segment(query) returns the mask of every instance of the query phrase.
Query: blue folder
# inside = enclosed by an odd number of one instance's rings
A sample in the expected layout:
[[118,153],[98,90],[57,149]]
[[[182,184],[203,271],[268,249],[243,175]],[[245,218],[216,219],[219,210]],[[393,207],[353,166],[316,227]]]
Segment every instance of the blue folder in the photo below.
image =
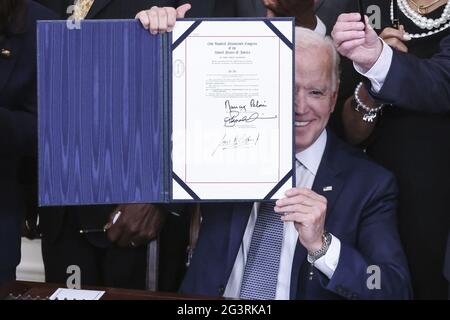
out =
[[[171,34],[152,36],[134,20],[81,21],[81,29],[69,30],[66,21],[38,21],[39,163],[39,202],[41,206],[165,202],[171,201],[171,184],[174,178],[171,168],[170,149],[171,45]],[[291,171],[286,178],[293,177]]]

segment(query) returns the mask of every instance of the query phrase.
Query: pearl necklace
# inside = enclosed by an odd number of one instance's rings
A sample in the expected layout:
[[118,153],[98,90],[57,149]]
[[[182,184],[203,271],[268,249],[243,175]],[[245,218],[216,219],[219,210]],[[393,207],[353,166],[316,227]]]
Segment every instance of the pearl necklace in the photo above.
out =
[[[403,14],[413,22],[417,26],[422,29],[427,29],[431,31],[415,34],[408,34],[413,38],[420,38],[430,36],[437,33],[441,32],[450,27],[450,2],[447,3],[440,18],[436,19],[429,19],[420,15],[420,14],[415,11],[408,5],[407,0],[392,0],[390,10],[391,21],[395,20],[394,19],[393,1],[397,1],[399,9],[403,12]],[[435,30],[431,29],[435,28]]]

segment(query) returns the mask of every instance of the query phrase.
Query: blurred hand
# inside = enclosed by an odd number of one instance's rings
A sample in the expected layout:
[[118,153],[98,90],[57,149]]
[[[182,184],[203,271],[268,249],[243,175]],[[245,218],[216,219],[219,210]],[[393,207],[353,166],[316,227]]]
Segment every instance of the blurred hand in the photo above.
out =
[[397,29],[389,27],[385,28],[380,35],[380,39],[381,38],[389,45],[393,48],[401,52],[405,53],[409,52],[407,47],[404,43],[404,41],[408,41],[411,39],[407,33],[405,32],[404,27],[403,25],[400,25],[399,29]]
[[368,22],[368,18],[365,16],[365,24],[361,21],[361,17],[359,13],[350,13],[348,14],[341,14],[338,18],[332,32],[332,36],[336,47],[340,54],[348,58],[354,62],[366,72],[372,68],[380,56],[383,48],[382,42]]
[[176,8],[171,7],[159,7],[155,6],[148,10],[144,10],[138,13],[135,18],[139,20],[144,28],[150,31],[150,33],[154,35],[159,33],[172,32],[177,18],[184,18],[186,12],[191,9],[191,4],[185,4],[175,9]]
[[286,198],[281,199],[276,202],[275,212],[284,213],[281,219],[286,222],[292,221],[299,235],[299,239],[303,246],[311,253],[320,249],[323,244],[323,239],[325,220],[327,209],[327,199],[311,190],[304,188],[294,188],[286,192]]
[[287,17],[294,16],[296,19],[296,26],[302,26],[307,28],[314,29],[317,22],[315,16],[314,10],[315,0],[263,0],[263,3],[268,10],[267,15],[269,17]]
[[[119,205],[114,212],[111,213],[109,222],[105,226],[107,236],[110,241],[117,244],[122,247],[137,246],[145,244],[156,238],[162,227],[165,219],[165,213],[163,210],[152,204],[131,204],[127,205]],[[112,222],[118,210],[121,214],[115,223]]]

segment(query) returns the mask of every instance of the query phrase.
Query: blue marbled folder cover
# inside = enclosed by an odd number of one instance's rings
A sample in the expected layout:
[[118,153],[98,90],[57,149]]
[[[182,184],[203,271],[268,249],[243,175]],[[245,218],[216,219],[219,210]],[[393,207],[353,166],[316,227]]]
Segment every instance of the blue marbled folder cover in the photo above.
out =
[[168,172],[167,165],[169,161],[163,151],[165,138],[163,104],[169,99],[165,96],[163,70],[167,63],[162,53],[168,41],[168,36],[151,36],[134,20],[108,21],[83,21],[78,29],[69,30],[65,21],[42,21],[38,23],[39,144],[39,189],[40,206],[63,205],[151,202],[163,202],[167,196],[163,191],[167,182],[163,172]]

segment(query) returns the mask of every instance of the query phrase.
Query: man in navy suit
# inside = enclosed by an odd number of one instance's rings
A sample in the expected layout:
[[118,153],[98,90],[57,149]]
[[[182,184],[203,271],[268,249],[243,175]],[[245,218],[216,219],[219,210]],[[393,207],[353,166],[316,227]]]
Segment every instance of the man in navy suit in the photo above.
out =
[[[325,129],[335,105],[339,86],[339,58],[330,40],[309,30],[298,28],[296,43],[296,72],[295,131],[297,166],[297,187],[288,191],[285,198],[278,200],[270,213],[267,209],[268,205],[255,203],[208,205],[203,206],[203,219],[198,242],[191,265],[184,280],[181,291],[185,293],[250,299],[254,298],[273,299],[390,299],[409,298],[411,294],[408,269],[396,227],[396,206],[397,188],[392,174],[365,158],[362,153],[346,145]],[[271,221],[265,228],[283,221],[278,231],[268,233],[260,228],[262,217]],[[283,237],[274,262],[267,249],[275,250],[272,242],[280,243],[278,239],[280,230]],[[258,280],[269,272],[273,278],[264,281],[272,283],[271,288]],[[252,265],[259,259],[263,263]],[[252,283],[247,284],[249,278],[254,279]]]
[[[340,17],[333,33],[336,44],[340,48],[340,53],[353,60],[357,70],[367,77],[365,82],[369,92],[376,100],[402,108],[419,112],[438,113],[448,113],[450,109],[450,36],[446,36],[440,43],[440,51],[428,59],[421,59],[413,55],[402,53],[396,50],[392,50],[387,44],[380,41],[375,33],[369,26],[366,32],[358,34],[359,27],[352,24],[360,19],[358,14],[348,14]],[[450,232],[446,248],[446,256],[444,264],[444,275],[450,283]],[[353,32],[352,37],[344,36],[344,29],[347,34]],[[364,41],[365,45],[361,46]]]

